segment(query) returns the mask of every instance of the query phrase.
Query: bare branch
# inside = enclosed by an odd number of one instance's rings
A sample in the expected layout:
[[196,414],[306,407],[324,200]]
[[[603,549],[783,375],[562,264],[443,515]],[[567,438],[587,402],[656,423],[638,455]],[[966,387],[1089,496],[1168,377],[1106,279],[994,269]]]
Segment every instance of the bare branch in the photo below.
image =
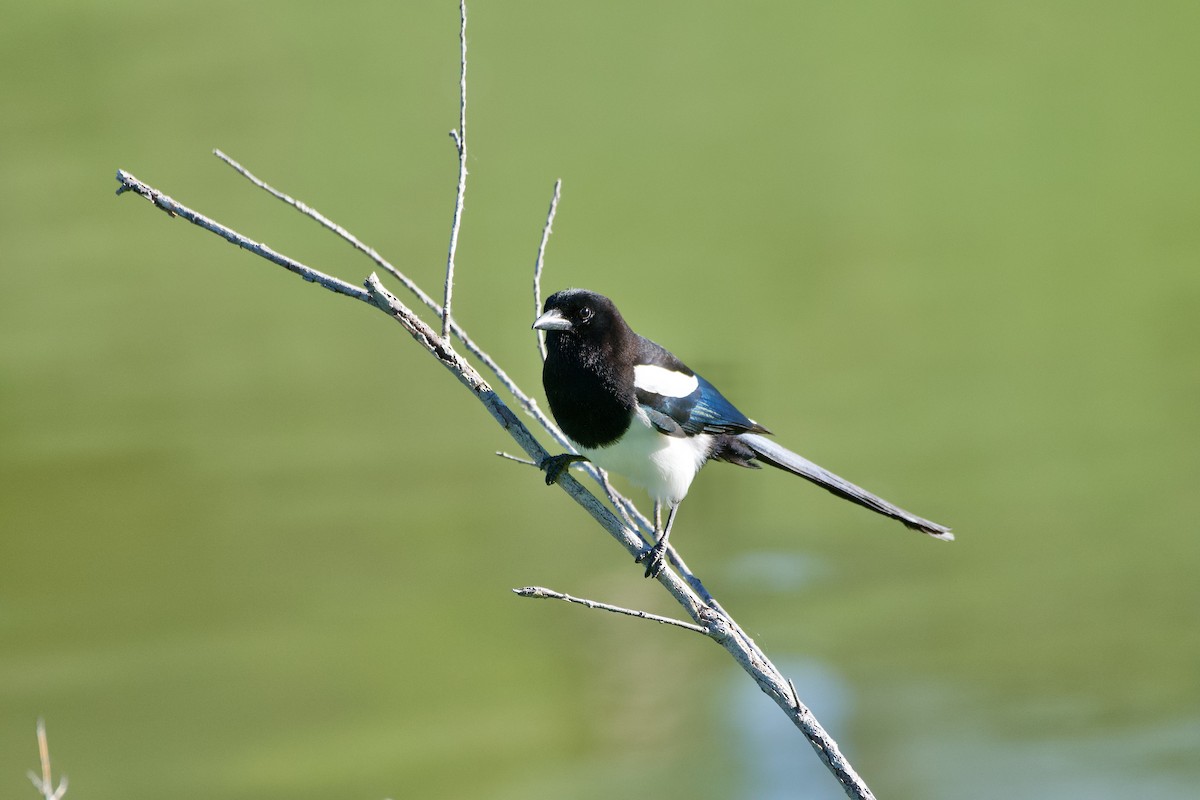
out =
[[460,113],[458,129],[450,132],[455,144],[459,161],[459,172],[454,213],[448,252],[444,291],[444,300],[442,318],[442,337],[449,345],[451,332],[453,283],[454,283],[455,260],[465,196],[467,171],[467,132],[466,128],[467,56],[466,26],[467,22],[466,0],[460,0]]
[[[544,262],[544,254],[550,236],[560,197],[562,181],[558,179],[555,184],[551,202],[544,227],[536,258],[533,282],[534,302],[534,313],[535,319],[542,311],[541,291],[541,280]],[[542,361],[546,359],[545,331],[537,329],[536,334],[538,348]]]
[[511,590],[522,597],[546,599],[557,599],[591,608],[639,618],[679,627],[706,635],[709,631],[701,626],[675,619],[645,612],[590,600],[585,598],[579,598],[542,587],[531,586]]
[[507,460],[510,460],[527,466],[538,467],[538,464],[534,461],[518,457],[503,451],[497,451],[496,455]]
[[[360,299],[394,317],[421,346],[437,358],[474,395],[535,463],[541,463],[548,453],[467,360],[458,355],[441,336],[383,287],[374,273],[367,279],[365,290],[332,277],[278,253],[194,211],[122,170],[118,170],[119,194],[132,190],[171,215],[180,217],[336,293]],[[703,598],[673,570],[663,570],[657,578],[693,620],[727,651],[792,720],[841,783],[849,796],[863,800],[874,797],[841,753],[836,744],[807,708],[800,704],[789,683],[748,634],[711,597]],[[621,522],[597,497],[586,490],[573,476],[566,472],[556,482],[632,555],[637,555],[645,547],[641,535]]]
[[[385,288],[373,272],[365,283],[365,290],[307,266],[246,237],[182,205],[120,169],[118,194],[133,190],[172,217],[179,216],[326,289],[370,304],[397,320],[413,338],[468,388],[533,461],[505,454],[505,458],[538,465],[549,455],[470,363],[453,351],[451,334],[455,335],[496,375],[518,401],[560,444],[571,450],[570,442],[484,350],[479,349],[453,321],[452,300],[456,251],[462,217],[467,170],[466,115],[466,4],[460,0],[460,127],[450,133],[459,155],[459,175],[447,262],[444,299],[440,307],[413,282],[343,228],[302,203],[268,186],[221,152],[215,153],[247,179],[336,233],[389,272],[442,319],[441,336]],[[608,611],[650,619],[704,633],[722,645],[770,697],[788,714],[851,797],[866,799],[874,797],[809,710],[800,701],[795,689],[724,609],[716,602],[673,549],[670,555],[680,574],[665,569],[657,578],[696,623],[690,623],[573,597],[535,587],[515,591],[526,596],[549,597]],[[634,556],[642,552],[645,542],[641,532],[650,530],[650,523],[629,501],[614,490],[604,473],[589,464],[583,468],[599,482],[626,525],[567,472],[558,479],[558,484]],[[60,800],[67,787],[65,777],[57,789],[50,788],[50,768],[44,728],[39,722],[39,740],[43,769],[41,779],[31,773],[31,779],[48,800]],[[557,182],[538,253],[534,279],[535,307],[540,312],[540,284],[545,250],[558,203],[562,181]],[[539,352],[545,357],[545,341],[538,337]]]

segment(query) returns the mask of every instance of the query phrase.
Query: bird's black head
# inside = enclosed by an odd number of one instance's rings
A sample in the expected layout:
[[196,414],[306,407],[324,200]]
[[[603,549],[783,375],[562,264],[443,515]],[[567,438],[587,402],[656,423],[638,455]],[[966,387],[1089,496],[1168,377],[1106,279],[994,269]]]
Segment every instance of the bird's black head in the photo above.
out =
[[582,289],[567,289],[551,295],[544,304],[543,312],[531,327],[553,333],[560,333],[590,341],[598,341],[625,329],[624,321],[614,304],[605,296]]
[[546,355],[543,367],[543,385],[551,410],[563,432],[575,442],[585,447],[597,447],[610,444],[620,437],[630,425],[637,402],[634,380],[638,337],[629,328],[612,302],[604,296],[582,289],[569,289],[552,294],[546,301],[542,312],[532,327],[546,332]]

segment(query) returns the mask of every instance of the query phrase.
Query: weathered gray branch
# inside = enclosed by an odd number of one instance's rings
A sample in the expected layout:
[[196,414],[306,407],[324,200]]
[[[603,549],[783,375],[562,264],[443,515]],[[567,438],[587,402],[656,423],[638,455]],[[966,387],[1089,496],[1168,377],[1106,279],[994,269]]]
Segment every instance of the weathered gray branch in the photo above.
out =
[[[172,217],[180,217],[331,291],[358,299],[388,314],[467,388],[535,463],[539,463],[549,454],[473,366],[449,346],[449,342],[384,287],[373,272],[367,279],[362,289],[285,256],[181,204],[123,170],[117,170],[118,194],[133,191]],[[706,591],[702,596],[670,569],[661,572],[657,580],[667,589],[698,627],[725,649],[792,720],[851,797],[865,799],[874,796],[811,712],[800,702],[793,687],[756,644]],[[565,473],[557,483],[632,555],[639,554],[645,545],[639,533],[624,524],[609,508],[570,475]]]

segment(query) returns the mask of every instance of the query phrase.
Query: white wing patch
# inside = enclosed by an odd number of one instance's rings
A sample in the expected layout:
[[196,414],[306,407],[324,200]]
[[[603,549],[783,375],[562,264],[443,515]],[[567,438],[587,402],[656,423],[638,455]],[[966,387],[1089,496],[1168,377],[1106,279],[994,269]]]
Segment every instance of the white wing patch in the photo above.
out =
[[634,379],[635,387],[640,390],[666,397],[682,398],[688,396],[698,388],[698,378],[694,375],[688,375],[659,366],[642,364],[634,366]]

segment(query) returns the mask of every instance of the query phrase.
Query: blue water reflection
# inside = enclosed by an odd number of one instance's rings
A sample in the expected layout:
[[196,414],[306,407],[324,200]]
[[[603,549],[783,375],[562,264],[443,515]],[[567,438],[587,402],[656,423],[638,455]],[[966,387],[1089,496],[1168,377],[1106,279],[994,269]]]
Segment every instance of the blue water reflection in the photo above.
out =
[[[775,703],[768,698],[740,670],[731,674],[728,728],[731,732],[731,747],[736,750],[742,769],[739,797],[767,800],[802,797],[812,800],[835,800],[846,797],[840,786]],[[815,661],[789,660],[777,664],[794,682],[802,700],[836,738],[846,729],[852,697],[848,686],[836,673]],[[845,748],[847,741],[838,741]]]

